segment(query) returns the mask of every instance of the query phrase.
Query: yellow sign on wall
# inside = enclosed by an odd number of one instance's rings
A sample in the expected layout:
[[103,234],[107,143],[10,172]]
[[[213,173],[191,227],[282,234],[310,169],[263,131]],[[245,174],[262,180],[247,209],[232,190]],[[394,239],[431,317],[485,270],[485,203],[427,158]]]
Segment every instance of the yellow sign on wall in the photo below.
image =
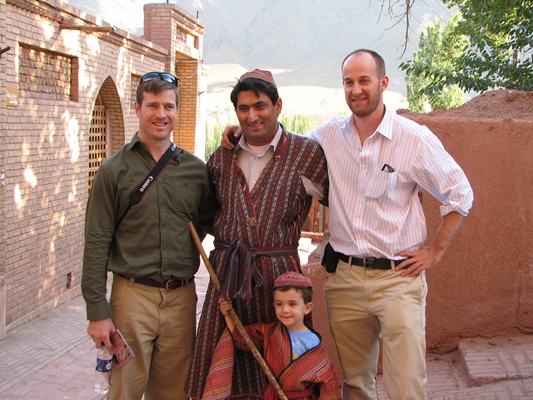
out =
[[7,106],[16,107],[18,106],[18,95],[19,91],[18,88],[5,88],[7,89],[6,94],[6,104]]

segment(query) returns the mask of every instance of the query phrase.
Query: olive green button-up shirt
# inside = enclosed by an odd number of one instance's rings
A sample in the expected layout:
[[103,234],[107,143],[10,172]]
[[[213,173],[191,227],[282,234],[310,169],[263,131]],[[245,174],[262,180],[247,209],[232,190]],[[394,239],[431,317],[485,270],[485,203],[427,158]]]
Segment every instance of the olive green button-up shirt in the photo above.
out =
[[82,292],[87,305],[87,320],[96,320],[110,318],[110,311],[106,296],[107,270],[132,278],[143,277],[162,282],[171,279],[185,280],[193,277],[199,267],[199,253],[189,231],[189,220],[193,222],[201,238],[210,229],[215,211],[218,207],[209,182],[207,168],[204,162],[185,150],[180,148],[149,188],[139,204],[132,206],[117,228],[116,223],[128,208],[129,198],[156,163],[136,134],[131,141],[101,165],[95,177],[87,205],[85,227],[85,245],[83,259]]

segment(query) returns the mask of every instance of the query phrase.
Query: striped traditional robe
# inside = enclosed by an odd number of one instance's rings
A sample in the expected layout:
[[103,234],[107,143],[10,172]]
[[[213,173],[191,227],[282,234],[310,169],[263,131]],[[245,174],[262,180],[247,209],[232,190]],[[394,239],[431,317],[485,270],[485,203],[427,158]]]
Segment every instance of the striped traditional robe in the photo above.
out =
[[[265,167],[251,192],[241,170],[237,164],[235,151],[219,147],[207,162],[214,183],[220,208],[215,217],[213,234],[216,238],[229,242],[237,238],[251,247],[280,247],[298,245],[302,227],[309,211],[312,199],[307,193],[300,177],[302,175],[327,188],[327,166],[322,149],[315,143],[297,135],[283,131],[274,155]],[[219,293],[210,282],[206,295],[198,330],[189,378],[185,390],[188,396],[195,399],[201,398],[215,346],[225,327],[225,321],[218,308]],[[258,256],[252,263],[258,268],[265,279],[265,285],[252,290],[252,297],[249,301],[233,300],[233,308],[244,325],[260,322],[270,323],[276,320],[273,306],[272,287],[275,279],[284,272],[293,271],[301,272],[298,256]],[[249,352],[237,351],[233,387],[234,395],[260,399],[266,384],[264,374]],[[210,255],[210,260],[220,280],[224,277],[226,251],[215,249]]]

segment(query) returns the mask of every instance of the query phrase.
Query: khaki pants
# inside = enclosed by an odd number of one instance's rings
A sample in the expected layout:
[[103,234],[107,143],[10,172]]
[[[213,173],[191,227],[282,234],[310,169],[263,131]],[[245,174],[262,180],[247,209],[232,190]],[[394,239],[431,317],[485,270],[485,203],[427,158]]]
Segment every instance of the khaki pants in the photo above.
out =
[[116,371],[112,370],[110,377],[110,388],[107,396],[107,400],[140,400],[144,394],[144,400],[187,399],[184,395],[184,384],[189,369],[196,327],[196,294],[194,281],[183,287],[171,290],[161,289],[142,285],[121,277],[115,274],[110,301],[113,323],[122,333],[134,352],[135,358]]
[[345,379],[343,383],[343,400],[376,400],[376,377],[379,352],[379,339],[383,339],[382,361],[384,385],[387,393],[392,400],[421,400],[426,398],[424,388],[426,381],[425,354],[425,303],[427,288],[424,272],[415,278],[400,276],[401,272],[366,269],[339,261],[336,272],[328,277],[324,287],[329,323]]

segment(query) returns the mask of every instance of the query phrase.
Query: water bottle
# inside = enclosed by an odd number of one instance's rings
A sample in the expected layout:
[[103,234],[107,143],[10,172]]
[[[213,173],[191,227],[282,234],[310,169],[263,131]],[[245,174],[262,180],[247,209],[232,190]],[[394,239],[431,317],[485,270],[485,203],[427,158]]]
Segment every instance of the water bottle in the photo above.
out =
[[93,386],[95,394],[99,395],[103,395],[107,394],[109,385],[109,377],[112,365],[113,353],[104,346],[103,346],[97,350],[97,361],[95,373],[95,378]]

